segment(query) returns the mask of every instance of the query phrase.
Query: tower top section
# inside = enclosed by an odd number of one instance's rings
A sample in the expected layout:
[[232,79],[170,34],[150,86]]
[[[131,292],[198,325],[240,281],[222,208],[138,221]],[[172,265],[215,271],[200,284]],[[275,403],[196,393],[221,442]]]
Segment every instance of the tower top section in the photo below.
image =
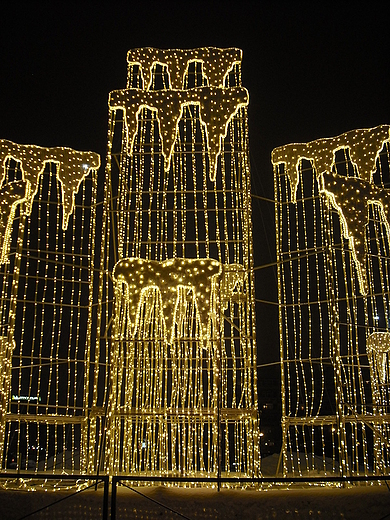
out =
[[179,90],[184,88],[185,77],[191,63],[200,63],[208,86],[215,87],[224,87],[227,74],[232,71],[235,65],[240,65],[242,60],[242,51],[237,48],[230,48],[224,49],[209,47],[185,50],[177,49],[159,49],[146,47],[142,48],[129,50],[127,55],[128,69],[128,82],[127,87],[130,88],[130,76],[133,66],[138,66],[142,77],[143,90],[149,90],[152,83],[153,69],[157,64],[165,68],[168,75],[170,89]]
[[[366,248],[365,241],[368,211],[368,205],[376,205],[381,213],[388,240],[390,240],[390,200],[388,190],[376,185],[373,179],[377,169],[377,161],[385,143],[390,141],[390,125],[381,125],[373,128],[358,129],[347,132],[332,138],[324,138],[306,143],[292,143],[272,150],[272,161],[274,165],[284,164],[284,170],[289,178],[291,191],[291,201],[296,203],[296,196],[299,182],[299,167],[302,159],[310,161],[318,181],[319,191],[339,214],[343,236],[347,240],[356,266],[360,289],[362,294],[368,294],[368,282],[366,268]],[[337,173],[336,152],[340,150],[347,150],[354,174],[350,176]]]
[[[6,163],[9,157],[20,163],[26,190],[20,202],[26,202],[26,208],[27,214],[31,214],[34,198],[38,190],[40,177],[48,163],[54,163],[56,167],[56,177],[61,184],[63,213],[63,230],[67,229],[69,218],[73,211],[75,197],[83,180],[88,176],[91,170],[97,170],[100,166],[100,156],[96,153],[89,151],[79,151],[64,147],[58,147],[46,148],[34,145],[21,145],[0,138],[0,167],[2,167],[1,183],[5,182]],[[1,235],[1,224],[0,226],[0,237]],[[17,193],[13,189],[13,194]]]

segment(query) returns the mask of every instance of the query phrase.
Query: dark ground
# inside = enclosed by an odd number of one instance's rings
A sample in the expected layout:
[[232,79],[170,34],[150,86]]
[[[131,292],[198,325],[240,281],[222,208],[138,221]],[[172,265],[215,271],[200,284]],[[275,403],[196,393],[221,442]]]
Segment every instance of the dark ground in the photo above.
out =
[[[200,519],[226,519],[233,518],[249,520],[282,519],[301,519],[322,518],[383,520],[390,517],[390,492],[384,483],[383,485],[357,486],[346,488],[331,488],[327,487],[262,490],[263,491],[243,490],[227,490],[199,489],[165,488],[161,487],[137,488],[143,495],[122,487],[118,490],[116,519],[121,520],[135,518],[148,520],[186,518],[191,520]],[[97,492],[92,489],[80,493],[33,515],[29,514],[73,492],[55,492],[0,491],[0,518],[5,520],[19,520],[23,518],[50,519],[102,519],[103,490],[99,488]]]

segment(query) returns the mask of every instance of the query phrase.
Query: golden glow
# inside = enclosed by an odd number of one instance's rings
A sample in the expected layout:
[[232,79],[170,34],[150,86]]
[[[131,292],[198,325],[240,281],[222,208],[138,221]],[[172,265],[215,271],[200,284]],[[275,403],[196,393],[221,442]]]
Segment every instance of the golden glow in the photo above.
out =
[[210,161],[210,180],[214,182],[217,170],[217,160],[221,152],[223,140],[226,136],[228,125],[239,109],[248,104],[248,93],[243,87],[227,88],[200,87],[195,89],[179,91],[169,90],[143,91],[125,90],[115,91],[110,94],[109,105],[111,110],[120,108],[125,111],[128,153],[132,154],[137,130],[140,112],[145,108],[157,112],[156,116],[159,122],[159,128],[162,151],[164,158],[165,170],[169,170],[174,146],[177,136],[179,122],[183,117],[183,108],[192,105],[198,105],[200,109],[200,118],[206,129],[207,148]]
[[2,261],[0,275],[0,359],[3,372],[0,381],[0,441],[3,467],[10,471],[49,471],[55,473],[130,473],[139,475],[212,476],[234,474],[259,476],[259,455],[250,181],[247,113],[248,93],[241,85],[241,50],[205,48],[186,51],[143,49],[128,52],[129,88],[110,93],[107,164],[103,200],[97,198],[98,154],[61,148],[45,148],[0,141],[0,159],[3,166],[0,234]]
[[86,425],[83,386],[88,385],[91,320],[93,300],[93,278],[97,176],[101,158],[96,153],[78,151],[63,147],[45,148],[33,145],[20,145],[1,139],[0,144],[1,177],[0,268],[0,359],[1,366],[0,391],[0,443],[2,447],[2,467],[10,471],[68,471],[79,472],[85,465],[85,452],[87,446],[81,436]]
[[169,89],[179,90],[185,88],[185,79],[189,63],[194,62],[201,62],[208,85],[216,87],[224,87],[226,76],[235,64],[240,64],[242,59],[242,51],[236,48],[226,49],[221,49],[210,47],[188,50],[176,49],[171,49],[167,50],[151,48],[147,48],[133,49],[128,52],[127,58],[129,69],[128,88],[132,86],[129,81],[132,66],[139,65],[141,69],[141,74],[143,81],[143,89],[148,91],[152,87],[153,75],[153,68],[155,64],[160,64],[167,67],[169,78]]
[[386,229],[388,241],[390,237],[390,229],[388,220],[390,199],[387,191],[383,189],[379,189],[371,183],[364,181],[359,178],[341,178],[335,174],[331,174],[324,172],[321,177],[323,187],[320,191],[326,195],[330,203],[338,212],[341,220],[343,224],[342,228],[344,237],[349,240],[353,256],[357,266],[360,288],[362,293],[367,295],[367,280],[365,266],[365,249],[364,242],[366,227],[368,220],[368,208],[369,204],[376,204],[380,209]]
[[[259,473],[259,455],[253,305],[253,270],[247,124],[248,93],[241,85],[240,67],[241,51],[209,48],[187,51],[144,49],[128,51],[128,89],[110,93],[109,145],[105,197],[107,239],[102,245],[101,258],[106,258],[101,267],[102,321],[100,336],[109,338],[111,366],[108,401],[107,449],[103,457],[107,471],[154,475],[213,475],[234,472],[251,476]],[[100,419],[102,411],[91,417],[91,433],[100,441],[104,435]],[[110,310],[111,282],[113,297],[113,315]],[[96,392],[94,404],[100,400]],[[95,466],[91,456],[90,469]]]
[[375,373],[378,373],[380,383],[385,384],[387,380],[387,355],[390,351],[390,332],[373,332],[367,339],[367,352],[369,356],[370,363],[372,364],[372,376],[375,380]]
[[9,183],[0,188],[1,206],[0,233],[0,248],[1,246],[0,265],[7,261],[12,230],[12,226],[15,214],[16,208],[19,205],[25,200],[26,188],[26,181],[14,181],[16,182]]
[[289,177],[292,193],[292,200],[295,199],[299,176],[299,164],[302,159],[306,159],[312,163],[318,177],[325,172],[331,173],[334,162],[334,153],[338,150],[344,148],[348,148],[350,154],[351,162],[356,165],[359,178],[367,182],[371,182],[373,173],[375,172],[378,155],[383,146],[384,142],[389,140],[389,125],[381,125],[374,128],[353,130],[345,133],[333,138],[324,138],[315,140],[308,143],[294,143],[279,147],[272,151],[272,163],[275,165],[282,163],[286,165],[286,170]]
[[[298,183],[299,164],[303,158],[311,162],[321,187],[320,191],[326,195],[331,205],[338,211],[343,224],[342,228],[344,237],[349,240],[358,272],[361,293],[367,294],[367,281],[364,262],[364,237],[368,214],[368,203],[377,203],[383,209],[388,234],[390,229],[387,219],[389,207],[389,199],[386,191],[376,188],[372,183],[372,176],[376,169],[376,162],[385,142],[389,140],[389,125],[382,125],[372,129],[354,130],[334,138],[322,139],[302,144],[295,143],[275,149],[272,153],[272,160],[274,165],[285,164],[286,170],[290,183],[292,200],[295,200]],[[346,179],[332,172],[335,161],[335,152],[341,149],[348,149],[352,164],[356,169],[357,177]]]
[[372,129],[354,130],[333,138],[279,147],[272,152],[275,176],[276,226],[278,265],[279,322],[282,389],[283,470],[285,474],[321,473],[366,474],[389,472],[388,432],[390,395],[388,389],[390,336],[389,330],[390,309],[388,296],[390,286],[388,169],[390,161],[389,126],[383,125]]
[[215,292],[217,288],[216,281],[221,271],[221,267],[218,261],[210,259],[172,259],[160,262],[137,258],[125,258],[117,263],[113,272],[114,281],[120,284],[117,290],[121,291],[121,283],[125,284],[126,299],[131,303],[129,309],[129,316],[132,326],[132,335],[135,336],[140,325],[140,316],[142,312],[141,293],[145,293],[151,287],[158,289],[161,295],[163,319],[165,323],[165,334],[167,341],[171,343],[175,333],[172,329],[173,321],[178,311],[178,303],[180,290],[186,290],[194,294],[194,303],[199,313],[201,326],[200,330],[205,338],[207,334],[207,325],[210,314],[215,315],[216,309],[212,309],[211,302],[215,302],[216,298]]
[[31,214],[32,204],[38,189],[39,179],[48,163],[56,163],[58,180],[61,184],[62,194],[63,222],[63,230],[67,229],[69,217],[73,210],[74,202],[74,196],[78,191],[81,183],[86,176],[90,173],[91,169],[96,169],[100,167],[100,158],[97,153],[76,151],[72,149],[63,147],[49,148],[44,148],[33,145],[20,145],[4,140],[0,140],[0,161],[3,166],[3,176],[2,181],[4,181],[5,171],[5,166],[7,159],[11,158],[21,163],[21,167],[23,178],[27,184],[26,200],[27,204],[26,213]]

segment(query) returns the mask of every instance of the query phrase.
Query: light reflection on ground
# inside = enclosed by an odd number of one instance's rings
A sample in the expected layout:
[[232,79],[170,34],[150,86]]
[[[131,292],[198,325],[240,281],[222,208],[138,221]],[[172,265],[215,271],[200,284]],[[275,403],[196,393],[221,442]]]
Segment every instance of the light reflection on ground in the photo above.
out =
[[[150,488],[137,488],[144,496],[122,487],[118,487],[116,519],[121,520],[137,518],[147,520],[186,518],[192,520],[204,520],[234,518],[247,520],[292,519],[330,518],[335,519],[359,519],[380,520],[390,516],[390,492],[384,483],[383,485],[357,486],[346,488],[302,488],[263,491],[222,489],[219,493],[211,489],[185,489],[156,487]],[[39,519],[102,519],[103,489],[88,490],[41,511],[30,518]],[[5,491],[1,490],[0,495],[0,519],[17,520],[55,501],[69,493]]]

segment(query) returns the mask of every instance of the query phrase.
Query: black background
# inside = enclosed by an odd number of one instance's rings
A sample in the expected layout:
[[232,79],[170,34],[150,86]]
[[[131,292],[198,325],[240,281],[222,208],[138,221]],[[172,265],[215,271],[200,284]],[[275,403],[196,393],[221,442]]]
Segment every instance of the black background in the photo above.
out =
[[[46,146],[63,146],[99,152],[104,163],[106,149],[108,92],[126,86],[126,51],[131,48],[149,46],[164,48],[191,48],[205,46],[228,47],[235,46],[243,49],[243,84],[250,92],[249,114],[253,194],[273,199],[273,177],[270,154],[274,147],[294,141],[300,142],[336,135],[348,130],[389,123],[390,8],[387,3],[327,2],[184,2],[165,2],[161,0],[132,2],[8,2],[0,7],[0,137],[19,143]],[[272,203],[253,200],[253,215],[255,262],[257,266],[275,262],[274,208]],[[277,362],[279,355],[277,305],[257,304],[257,324],[259,363]],[[256,297],[263,300],[277,302],[276,269],[259,269],[256,281]]]

